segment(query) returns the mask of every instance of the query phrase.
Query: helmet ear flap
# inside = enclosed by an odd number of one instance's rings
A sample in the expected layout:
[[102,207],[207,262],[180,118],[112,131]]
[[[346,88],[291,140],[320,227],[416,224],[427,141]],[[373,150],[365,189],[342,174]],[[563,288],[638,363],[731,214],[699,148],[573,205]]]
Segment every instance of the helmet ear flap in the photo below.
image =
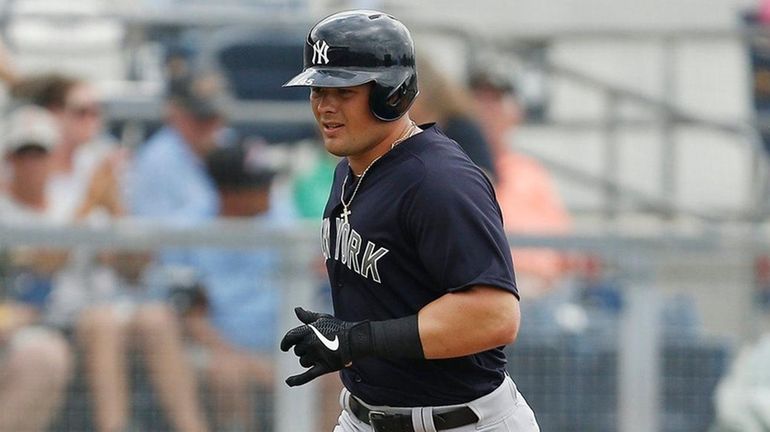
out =
[[402,117],[409,108],[418,94],[416,74],[410,74],[404,79],[400,85],[395,88],[385,86],[375,83],[370,95],[370,108],[375,117],[384,121],[394,121]]

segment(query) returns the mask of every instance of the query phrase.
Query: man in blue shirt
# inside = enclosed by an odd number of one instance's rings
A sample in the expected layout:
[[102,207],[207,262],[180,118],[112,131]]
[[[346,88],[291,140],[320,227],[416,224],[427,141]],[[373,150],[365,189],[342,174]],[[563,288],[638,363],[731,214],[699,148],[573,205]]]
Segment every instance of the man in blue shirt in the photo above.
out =
[[126,186],[127,203],[130,215],[155,219],[175,224],[188,224],[208,220],[217,214],[219,205],[216,189],[207,173],[204,161],[207,154],[216,147],[224,126],[223,113],[212,92],[203,79],[197,79],[175,88],[168,101],[166,125],[153,135],[138,151],[129,171]]
[[322,248],[332,288],[334,316],[296,309],[297,316],[303,324],[287,332],[280,345],[283,352],[293,348],[306,372],[286,379],[290,386],[301,385],[325,373],[339,370],[345,387],[341,399],[343,407],[335,432],[384,431],[539,431],[534,415],[506,372],[503,346],[515,341],[521,319],[511,257],[493,187],[485,175],[456,144],[433,125],[416,126],[407,113],[418,91],[413,42],[406,27],[389,15],[374,11],[349,11],[329,16],[310,29],[304,52],[304,70],[285,85],[311,87],[310,102],[328,152],[344,158],[337,167],[321,230]]

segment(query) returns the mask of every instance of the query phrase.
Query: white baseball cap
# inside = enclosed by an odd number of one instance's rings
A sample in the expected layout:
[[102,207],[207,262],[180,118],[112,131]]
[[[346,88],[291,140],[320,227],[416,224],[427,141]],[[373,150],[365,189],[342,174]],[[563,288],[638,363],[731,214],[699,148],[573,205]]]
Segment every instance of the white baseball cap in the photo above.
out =
[[51,151],[58,141],[60,136],[59,127],[55,119],[46,109],[32,105],[25,105],[11,112],[6,123],[6,132],[5,137],[2,141],[2,148],[3,154],[10,154],[29,146],[42,148],[47,151]]

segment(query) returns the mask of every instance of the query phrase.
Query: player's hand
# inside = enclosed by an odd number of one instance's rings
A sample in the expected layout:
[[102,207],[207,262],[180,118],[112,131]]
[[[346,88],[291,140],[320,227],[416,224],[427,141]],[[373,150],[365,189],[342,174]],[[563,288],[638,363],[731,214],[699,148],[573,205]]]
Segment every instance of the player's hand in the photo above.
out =
[[289,377],[285,382],[290,386],[296,386],[304,384],[321,375],[340,370],[350,365],[354,357],[351,341],[351,331],[356,328],[362,330],[368,338],[368,321],[352,323],[340,320],[328,314],[322,314],[305,310],[297,306],[295,313],[300,321],[305,324],[289,330],[280,343],[281,350],[286,352],[293,346],[294,352],[299,358],[300,365],[309,369],[301,374]]

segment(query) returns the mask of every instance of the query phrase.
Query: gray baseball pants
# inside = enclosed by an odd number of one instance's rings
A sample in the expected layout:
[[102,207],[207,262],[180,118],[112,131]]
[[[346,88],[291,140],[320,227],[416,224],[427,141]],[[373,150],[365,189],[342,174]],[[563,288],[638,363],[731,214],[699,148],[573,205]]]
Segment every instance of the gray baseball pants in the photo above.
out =
[[[490,432],[539,432],[540,430],[532,410],[517,389],[515,384],[511,378],[506,376],[504,382],[496,389],[490,393],[466,404],[436,407],[425,407],[403,408],[374,406],[361,403],[372,410],[393,413],[411,415],[414,432],[438,432],[433,423],[433,412],[439,413],[465,406],[470,407],[479,418],[478,422],[457,428],[443,430],[440,432],[469,432],[473,431]],[[348,390],[343,388],[340,397],[340,403],[342,410],[338,423],[333,432],[374,432],[371,426],[360,420],[352,413],[349,403],[352,396]]]

